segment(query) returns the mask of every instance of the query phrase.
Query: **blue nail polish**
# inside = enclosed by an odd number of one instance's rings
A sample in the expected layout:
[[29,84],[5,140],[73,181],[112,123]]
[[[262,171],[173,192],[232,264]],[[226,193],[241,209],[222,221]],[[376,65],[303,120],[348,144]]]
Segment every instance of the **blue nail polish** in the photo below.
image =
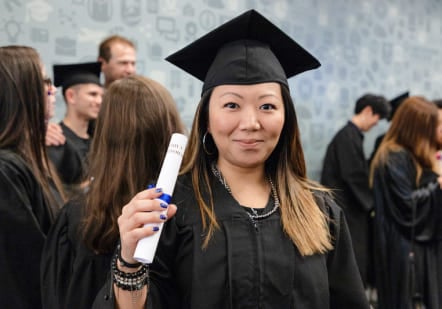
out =
[[162,192],[162,189],[161,188],[157,188],[156,187],[155,192],[158,193]]
[[160,205],[161,207],[166,209],[167,207],[168,209],[168,204],[164,203],[160,203]]
[[151,229],[154,231],[159,231],[159,227],[157,226],[155,226]]
[[161,214],[160,217],[160,219],[165,220],[167,219],[167,216],[163,214]]
[[150,189],[155,187],[155,184],[149,184],[147,187],[147,189]]

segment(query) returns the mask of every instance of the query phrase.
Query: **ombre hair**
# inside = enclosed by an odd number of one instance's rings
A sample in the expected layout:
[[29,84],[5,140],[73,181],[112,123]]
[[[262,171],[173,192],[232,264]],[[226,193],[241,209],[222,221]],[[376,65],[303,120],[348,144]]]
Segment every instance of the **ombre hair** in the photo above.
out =
[[[281,217],[283,229],[296,246],[302,255],[311,255],[317,253],[324,253],[332,248],[327,216],[318,206],[313,195],[313,191],[329,191],[318,184],[307,179],[305,162],[295,110],[289,91],[285,86],[281,86],[285,115],[285,120],[278,144],[265,164],[266,172],[275,184],[280,201]],[[211,94],[213,90],[208,90],[203,95],[196,112],[187,147],[183,160],[182,173],[191,172],[193,187],[199,206],[206,237],[202,246],[206,248],[215,230],[219,228],[214,211],[214,204],[209,178],[210,164],[217,159],[218,153],[212,139],[205,140],[207,149],[203,149],[202,140],[207,131]],[[209,197],[209,205],[205,202],[203,197],[207,193]]]
[[119,236],[117,219],[121,213],[123,206],[128,203],[135,194],[157,179],[171,136],[175,132],[184,133],[185,129],[182,123],[174,101],[170,93],[160,84],[150,79],[139,76],[131,76],[114,82],[105,93],[97,121],[95,132],[89,156],[89,164],[88,179],[93,179],[90,184],[86,199],[86,208],[83,220],[83,236],[86,245],[96,253],[112,253]]
[[417,96],[412,96],[403,101],[393,116],[390,127],[385,136],[373,160],[370,175],[370,184],[372,184],[374,175],[374,170],[379,166],[386,164],[390,153],[405,150],[409,151],[413,156],[413,160],[417,171],[415,180],[416,186],[419,182],[423,168],[435,169],[435,155],[437,148],[437,135],[436,130],[438,123],[438,110],[436,105],[423,97]]

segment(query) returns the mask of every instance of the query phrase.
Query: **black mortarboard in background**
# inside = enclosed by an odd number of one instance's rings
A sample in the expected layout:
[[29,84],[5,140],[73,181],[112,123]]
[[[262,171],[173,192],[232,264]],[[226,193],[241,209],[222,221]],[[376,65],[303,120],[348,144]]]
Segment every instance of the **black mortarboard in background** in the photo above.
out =
[[281,30],[255,10],[250,10],[227,22],[165,59],[204,82],[203,93],[208,89],[225,84],[252,84],[266,82],[278,82],[288,87],[287,79],[299,73],[319,67],[319,61]]
[[54,85],[57,87],[62,86],[63,95],[67,89],[72,86],[79,84],[90,84],[88,83],[96,84],[101,86],[100,80],[101,64],[100,62],[90,62],[86,63],[69,64],[59,65],[53,65],[54,81]]
[[400,105],[405,99],[409,97],[409,91],[407,91],[390,100],[389,102],[391,106],[391,110],[390,115],[388,119],[390,122],[393,117],[394,114]]

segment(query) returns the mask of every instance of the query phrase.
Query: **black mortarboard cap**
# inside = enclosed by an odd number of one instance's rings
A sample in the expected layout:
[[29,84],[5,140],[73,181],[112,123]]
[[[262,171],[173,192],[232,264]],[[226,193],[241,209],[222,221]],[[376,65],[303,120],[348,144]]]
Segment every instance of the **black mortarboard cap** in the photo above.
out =
[[54,81],[54,85],[57,87],[62,86],[63,92],[70,87],[79,84],[86,84],[90,83],[99,85],[101,86],[100,80],[101,64],[100,62],[90,62],[86,63],[69,64],[59,65],[53,65]]
[[403,93],[390,100],[389,102],[391,106],[391,112],[389,118],[390,121],[392,119],[394,114],[400,105],[405,99],[409,97],[409,91],[407,91]]
[[278,82],[288,87],[287,79],[299,73],[320,67],[319,61],[276,26],[255,10],[250,10],[227,22],[165,59],[204,82],[203,93],[208,89],[222,84],[253,84],[265,82]]

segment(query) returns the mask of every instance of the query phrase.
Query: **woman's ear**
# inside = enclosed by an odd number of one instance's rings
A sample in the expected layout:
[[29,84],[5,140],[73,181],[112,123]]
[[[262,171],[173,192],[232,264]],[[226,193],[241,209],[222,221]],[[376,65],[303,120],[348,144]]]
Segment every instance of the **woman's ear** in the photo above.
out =
[[66,103],[70,104],[74,103],[75,99],[74,101],[75,92],[73,88],[68,88],[65,92],[64,96],[65,96]]

